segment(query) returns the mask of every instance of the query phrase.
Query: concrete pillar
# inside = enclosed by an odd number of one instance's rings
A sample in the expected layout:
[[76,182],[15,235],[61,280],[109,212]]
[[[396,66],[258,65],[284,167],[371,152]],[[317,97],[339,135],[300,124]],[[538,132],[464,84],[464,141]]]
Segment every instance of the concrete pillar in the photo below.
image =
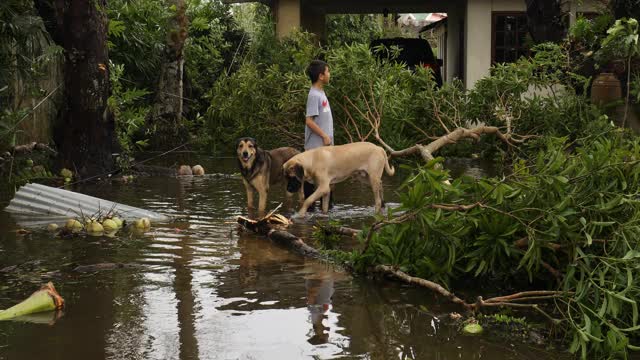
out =
[[285,37],[287,35],[295,28],[300,28],[301,24],[301,15],[300,0],[277,0],[274,5],[274,10],[276,22],[276,33],[279,38]]
[[445,72],[444,77],[447,82],[451,81],[455,78],[462,78],[463,74],[460,73],[461,65],[461,53],[463,44],[461,41],[461,35],[464,19],[464,9],[461,4],[457,3],[458,6],[452,6],[447,9],[447,27],[446,46],[445,67]]
[[467,89],[473,88],[476,82],[489,74],[491,63],[491,43],[492,20],[491,16],[492,10],[492,0],[473,0],[467,2],[466,8],[465,49],[466,60],[464,77],[465,79],[465,85]]
[[584,0],[582,1],[574,0],[569,2],[568,6],[569,20],[570,26],[572,26],[576,23],[578,12],[601,12],[602,10],[599,3],[594,0]]

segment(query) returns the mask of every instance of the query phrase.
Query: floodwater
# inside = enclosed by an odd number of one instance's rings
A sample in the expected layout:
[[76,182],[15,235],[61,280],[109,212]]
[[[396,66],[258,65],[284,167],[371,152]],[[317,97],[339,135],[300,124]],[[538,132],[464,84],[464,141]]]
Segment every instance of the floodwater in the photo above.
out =
[[[192,178],[140,177],[130,184],[102,183],[75,187],[76,191],[175,216],[177,221],[153,225],[151,232],[138,237],[57,239],[43,230],[21,235],[16,231],[18,227],[7,213],[0,212],[0,269],[19,264],[11,271],[0,272],[0,308],[6,308],[22,300],[46,281],[52,281],[67,303],[63,313],[44,313],[26,322],[0,321],[0,359],[434,359],[557,359],[561,354],[486,333],[481,336],[463,336],[445,315],[459,309],[437,298],[429,291],[387,281],[355,277],[327,263],[303,258],[271,243],[267,239],[240,231],[235,224],[236,216],[245,214],[245,193],[233,160],[182,155],[182,162],[202,164],[210,175]],[[344,220],[356,228],[370,222],[373,209],[370,189],[345,182],[337,187],[331,218]],[[120,268],[90,273],[73,272],[76,266],[98,263],[127,264]],[[402,173],[392,179],[385,177],[385,198],[392,206],[397,198],[393,191],[402,180]],[[482,174],[486,170],[471,163],[450,164],[459,173]],[[311,230],[312,218],[308,223],[295,225],[291,231],[306,236]],[[270,208],[283,199],[283,190],[277,189],[270,196]],[[164,165],[174,165],[181,160],[164,160]]]

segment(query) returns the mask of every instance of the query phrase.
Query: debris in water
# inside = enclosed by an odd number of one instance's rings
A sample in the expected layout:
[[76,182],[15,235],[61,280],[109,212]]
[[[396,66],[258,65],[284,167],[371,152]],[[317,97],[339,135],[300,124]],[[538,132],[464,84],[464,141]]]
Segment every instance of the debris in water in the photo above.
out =
[[18,304],[8,309],[0,311],[0,321],[13,319],[17,317],[34,313],[49,311],[64,308],[64,300],[57,292],[52,282],[50,282],[41,287],[38,291],[34,292],[30,297]]

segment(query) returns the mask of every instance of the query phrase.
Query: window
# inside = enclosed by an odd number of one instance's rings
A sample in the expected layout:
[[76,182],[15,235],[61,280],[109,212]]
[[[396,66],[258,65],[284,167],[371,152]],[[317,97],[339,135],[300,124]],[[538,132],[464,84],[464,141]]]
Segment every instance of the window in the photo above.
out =
[[584,18],[590,21],[592,21],[597,17],[601,15],[600,13],[592,11],[588,11],[586,12],[578,12],[577,11],[576,18]]
[[528,54],[529,50],[526,45],[526,39],[528,32],[526,16],[524,12],[510,13],[494,13],[492,23],[492,63],[505,63],[514,62],[522,56]]

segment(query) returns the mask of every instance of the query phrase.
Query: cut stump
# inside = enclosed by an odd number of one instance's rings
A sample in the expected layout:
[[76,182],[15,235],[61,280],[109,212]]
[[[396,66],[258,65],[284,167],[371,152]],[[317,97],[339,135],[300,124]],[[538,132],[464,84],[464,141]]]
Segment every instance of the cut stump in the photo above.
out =
[[36,313],[61,309],[64,307],[64,300],[57,292],[52,282],[49,282],[41,287],[38,291],[34,292],[30,297],[8,309],[0,311],[0,321],[5,320],[10,320],[20,316]]

